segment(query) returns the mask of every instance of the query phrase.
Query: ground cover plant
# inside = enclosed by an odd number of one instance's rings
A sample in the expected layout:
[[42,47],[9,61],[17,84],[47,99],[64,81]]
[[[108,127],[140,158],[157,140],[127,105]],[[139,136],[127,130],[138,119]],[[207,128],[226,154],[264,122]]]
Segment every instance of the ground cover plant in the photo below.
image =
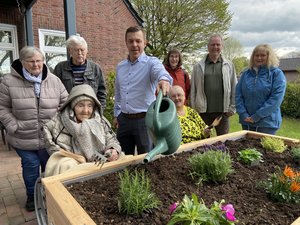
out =
[[[146,164],[141,164],[128,167],[128,171],[144,170],[151,181],[150,185],[151,192],[155,193],[161,203],[159,207],[152,210],[144,212],[140,215],[120,213],[118,207],[118,193],[120,185],[119,172],[86,181],[69,184],[67,187],[69,191],[95,222],[97,224],[147,224],[166,225],[172,218],[169,208],[172,204],[182,202],[185,196],[191,197],[193,193],[200,201],[204,201],[207,207],[213,206],[215,201],[219,203],[224,200],[226,204],[230,204],[234,206],[235,212],[234,216],[237,220],[235,224],[257,224],[264,225],[275,224],[286,225],[290,224],[300,216],[300,207],[295,203],[289,203],[281,201],[274,201],[264,187],[259,185],[259,181],[268,181],[273,174],[278,172],[278,167],[283,172],[287,165],[290,168],[296,168],[295,171],[299,171],[297,165],[292,157],[290,149],[288,149],[282,153],[265,150],[258,139],[254,140],[241,139],[234,141],[226,141],[225,144],[232,160],[232,164],[233,172],[229,174],[223,182],[205,182],[201,185],[195,185],[195,181],[189,175],[191,168],[189,165],[188,160],[191,156],[200,152],[205,152],[204,148],[165,157]],[[256,166],[252,167],[244,164],[237,159],[240,151],[247,148],[254,148],[263,154],[264,162]]]

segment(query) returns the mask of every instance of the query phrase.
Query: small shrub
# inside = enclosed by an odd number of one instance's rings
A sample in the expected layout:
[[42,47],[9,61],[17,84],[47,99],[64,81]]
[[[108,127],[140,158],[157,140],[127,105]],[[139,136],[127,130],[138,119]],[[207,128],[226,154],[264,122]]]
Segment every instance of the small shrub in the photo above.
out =
[[263,137],[261,140],[261,144],[264,149],[267,150],[275,152],[281,153],[285,150],[287,146],[285,145],[283,140],[278,138],[270,137]]
[[129,171],[125,169],[124,173],[119,173],[120,182],[120,186],[118,202],[119,211],[128,214],[140,214],[146,211],[151,211],[151,209],[156,208],[160,205],[160,201],[150,189],[150,180],[145,174],[144,169],[140,172],[136,170],[134,173],[129,173]]
[[279,168],[277,173],[272,174],[272,175],[267,181],[263,182],[261,182],[261,186],[263,187],[273,200],[280,202],[283,202],[300,204],[300,172],[296,172],[291,168],[287,166],[286,166],[283,172],[282,172]]
[[203,200],[199,201],[196,195],[192,193],[192,199],[185,195],[182,202],[178,204],[179,203],[174,203],[170,208],[170,213],[172,213],[171,218],[167,225],[173,225],[178,223],[183,224],[195,224],[209,225],[213,224],[226,225],[231,225],[235,224],[236,220],[235,215],[235,210],[231,204],[223,205],[226,202],[222,199],[220,203],[214,202],[210,209],[205,204]]
[[228,175],[230,173],[233,171],[232,166],[232,161],[230,156],[229,153],[221,151],[207,151],[207,152],[195,154],[188,159],[189,164],[190,162],[191,170],[190,175],[191,175],[193,179],[197,179],[197,184],[201,184],[203,182],[209,181],[217,183],[217,182],[224,181]]
[[218,151],[228,151],[227,147],[226,146],[223,142],[218,142],[212,145],[211,145],[206,144],[202,146],[200,147],[205,151],[209,151],[213,150]]
[[106,108],[104,111],[104,115],[108,120],[111,124],[112,124],[114,117],[114,88],[116,76],[116,72],[114,71],[112,71],[108,73],[106,77],[106,98]]
[[239,153],[238,160],[242,161],[245,164],[250,165],[255,162],[263,162],[262,158],[263,154],[262,153],[258,151],[254,148],[255,149],[245,149],[238,152]]
[[299,99],[300,91],[300,83],[298,82],[293,82],[295,83],[288,82],[287,85],[285,94],[283,102],[281,106],[281,110],[283,114],[283,115],[297,119],[300,118],[300,97]]
[[293,160],[299,164],[300,164],[300,147],[296,147],[298,148],[294,148],[291,150],[291,154],[293,158]]

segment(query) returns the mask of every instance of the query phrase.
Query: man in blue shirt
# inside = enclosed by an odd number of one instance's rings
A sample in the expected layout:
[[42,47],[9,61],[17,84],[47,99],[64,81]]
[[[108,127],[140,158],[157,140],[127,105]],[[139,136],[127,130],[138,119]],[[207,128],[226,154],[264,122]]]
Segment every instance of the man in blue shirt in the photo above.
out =
[[145,153],[152,149],[152,144],[145,122],[145,116],[149,106],[156,99],[155,92],[161,90],[165,96],[169,91],[173,80],[162,64],[157,58],[148,56],[145,54],[144,49],[147,45],[145,33],[141,27],[135,26],[137,27],[130,27],[126,30],[125,39],[129,53],[128,58],[120,62],[117,67],[117,73],[115,85],[114,125],[117,129],[117,137],[125,154],[134,154],[136,147],[138,155],[139,154]]

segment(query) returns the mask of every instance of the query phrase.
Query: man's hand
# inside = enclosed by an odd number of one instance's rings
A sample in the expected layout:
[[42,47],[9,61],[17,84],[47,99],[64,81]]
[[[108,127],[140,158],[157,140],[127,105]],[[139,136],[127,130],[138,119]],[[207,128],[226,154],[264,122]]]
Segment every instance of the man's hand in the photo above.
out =
[[254,121],[251,117],[247,117],[243,120],[246,122],[250,123],[254,123]]
[[118,159],[119,157],[119,155],[116,149],[110,149],[106,150],[104,155],[106,156],[108,161],[111,162],[109,161],[114,161]]
[[116,117],[113,119],[113,125],[115,128],[119,128],[119,124]]
[[163,93],[163,96],[166,96],[170,91],[171,86],[170,85],[169,81],[164,80],[160,80],[158,83],[157,88],[157,94],[161,89]]

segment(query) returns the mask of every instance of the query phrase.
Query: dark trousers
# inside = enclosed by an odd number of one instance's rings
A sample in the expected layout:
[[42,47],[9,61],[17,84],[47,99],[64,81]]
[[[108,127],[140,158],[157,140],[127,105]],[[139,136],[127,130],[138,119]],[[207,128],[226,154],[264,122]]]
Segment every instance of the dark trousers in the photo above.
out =
[[21,158],[22,172],[23,178],[26,188],[27,197],[31,199],[34,195],[34,189],[36,181],[39,178],[40,174],[40,169],[42,173],[43,172],[44,172],[47,161],[48,161],[49,155],[46,150],[47,149],[35,150],[25,150],[19,149],[15,149],[20,158]]
[[244,125],[242,125],[242,129],[245,130],[255,131],[257,132],[264,133],[268,134],[275,135],[277,130],[279,129],[275,128],[261,127],[256,127]]
[[221,113],[200,113],[200,115],[203,120],[207,125],[211,125],[214,120],[215,119],[219,116],[222,115],[222,119],[219,124],[219,125],[215,127],[216,132],[217,136],[229,133],[229,117],[228,117],[224,114],[220,112]]
[[138,154],[142,154],[150,151],[152,147],[152,142],[148,131],[145,122],[145,118],[136,119],[132,119],[126,118],[122,113],[118,116],[117,120],[118,118],[119,127],[117,131],[117,138],[120,143],[123,152],[127,155],[134,155],[135,151],[135,146]]

